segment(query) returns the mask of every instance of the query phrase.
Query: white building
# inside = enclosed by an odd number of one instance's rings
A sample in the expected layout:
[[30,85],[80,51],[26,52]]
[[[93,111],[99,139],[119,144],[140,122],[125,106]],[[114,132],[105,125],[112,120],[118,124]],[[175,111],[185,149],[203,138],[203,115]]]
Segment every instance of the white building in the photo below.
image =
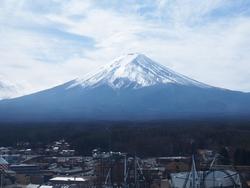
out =
[[192,163],[192,167],[190,172],[172,173],[171,176],[171,187],[176,188],[237,188],[241,188],[242,186],[239,174],[235,171],[231,170],[214,170],[214,169],[206,171],[196,171],[196,168],[194,159],[193,157]]

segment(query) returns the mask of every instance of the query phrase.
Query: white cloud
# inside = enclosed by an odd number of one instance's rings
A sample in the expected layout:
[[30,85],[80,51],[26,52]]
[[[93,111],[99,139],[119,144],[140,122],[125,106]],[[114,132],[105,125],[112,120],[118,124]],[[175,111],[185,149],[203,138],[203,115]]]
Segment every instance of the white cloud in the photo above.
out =
[[241,6],[237,4],[237,10],[232,9],[235,1],[218,0],[214,1],[207,0],[201,1],[187,0],[189,1],[151,0],[134,2],[129,0],[118,3],[114,1],[92,1],[70,0],[66,1],[52,0],[41,1],[19,0],[2,0],[0,4],[0,35],[1,39],[0,48],[0,74],[5,75],[13,81],[17,80],[26,84],[29,92],[44,89],[83,75],[94,68],[110,61],[121,54],[133,51],[141,52],[175,70],[196,79],[216,86],[245,91],[250,91],[250,83],[246,80],[250,80],[250,41],[249,37],[250,31],[250,19],[247,13],[250,7],[241,11]]

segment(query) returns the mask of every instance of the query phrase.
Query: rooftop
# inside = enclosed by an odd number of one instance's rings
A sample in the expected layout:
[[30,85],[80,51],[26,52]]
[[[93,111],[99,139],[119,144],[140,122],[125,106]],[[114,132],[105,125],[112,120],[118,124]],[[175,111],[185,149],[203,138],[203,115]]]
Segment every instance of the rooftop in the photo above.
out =
[[71,181],[76,182],[84,182],[88,180],[82,177],[55,177],[49,180],[52,181],[63,181],[67,182]]

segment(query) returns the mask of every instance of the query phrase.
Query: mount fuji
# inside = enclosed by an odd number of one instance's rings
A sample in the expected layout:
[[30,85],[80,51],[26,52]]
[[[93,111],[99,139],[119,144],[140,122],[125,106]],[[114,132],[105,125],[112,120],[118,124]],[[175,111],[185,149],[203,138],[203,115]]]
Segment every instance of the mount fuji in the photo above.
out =
[[126,55],[119,57],[109,64],[99,69],[94,73],[90,74],[83,78],[75,80],[73,84],[69,88],[80,85],[84,88],[91,88],[97,87],[103,85],[109,86],[114,89],[119,89],[126,88],[137,89],[150,86],[164,84],[169,84],[171,83],[176,84],[193,86],[202,87],[211,87],[186,77],[171,70],[153,61],[144,55],[136,53],[131,53]]
[[132,53],[120,57],[116,59],[108,65],[102,67],[96,71],[85,76],[68,82],[53,88],[29,95],[13,99],[5,100],[0,101],[0,121],[78,121],[101,120],[160,120],[175,118],[201,118],[232,117],[249,117],[250,113],[250,94],[241,92],[214,87],[197,81],[175,72],[156,62],[142,54]]

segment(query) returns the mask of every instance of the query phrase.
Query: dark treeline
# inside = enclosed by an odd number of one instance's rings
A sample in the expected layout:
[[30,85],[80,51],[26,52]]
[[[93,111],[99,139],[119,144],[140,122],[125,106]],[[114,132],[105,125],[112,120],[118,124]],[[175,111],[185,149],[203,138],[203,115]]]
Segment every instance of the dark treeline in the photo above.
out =
[[178,121],[153,122],[113,122],[57,123],[24,123],[20,124],[4,123],[0,124],[0,146],[14,146],[18,143],[23,142],[29,142],[31,148],[45,147],[45,145],[53,141],[61,139],[67,140],[78,153],[86,155],[91,154],[92,149],[99,148],[103,150],[122,151],[132,154],[136,153],[141,156],[159,156],[182,155],[191,155],[193,147],[201,149],[211,149],[219,151],[223,148],[229,148],[233,153],[231,155],[236,164],[240,164],[245,160],[244,164],[248,164],[247,156],[250,156],[250,123],[246,121],[245,122],[234,120],[223,121],[217,120]]

